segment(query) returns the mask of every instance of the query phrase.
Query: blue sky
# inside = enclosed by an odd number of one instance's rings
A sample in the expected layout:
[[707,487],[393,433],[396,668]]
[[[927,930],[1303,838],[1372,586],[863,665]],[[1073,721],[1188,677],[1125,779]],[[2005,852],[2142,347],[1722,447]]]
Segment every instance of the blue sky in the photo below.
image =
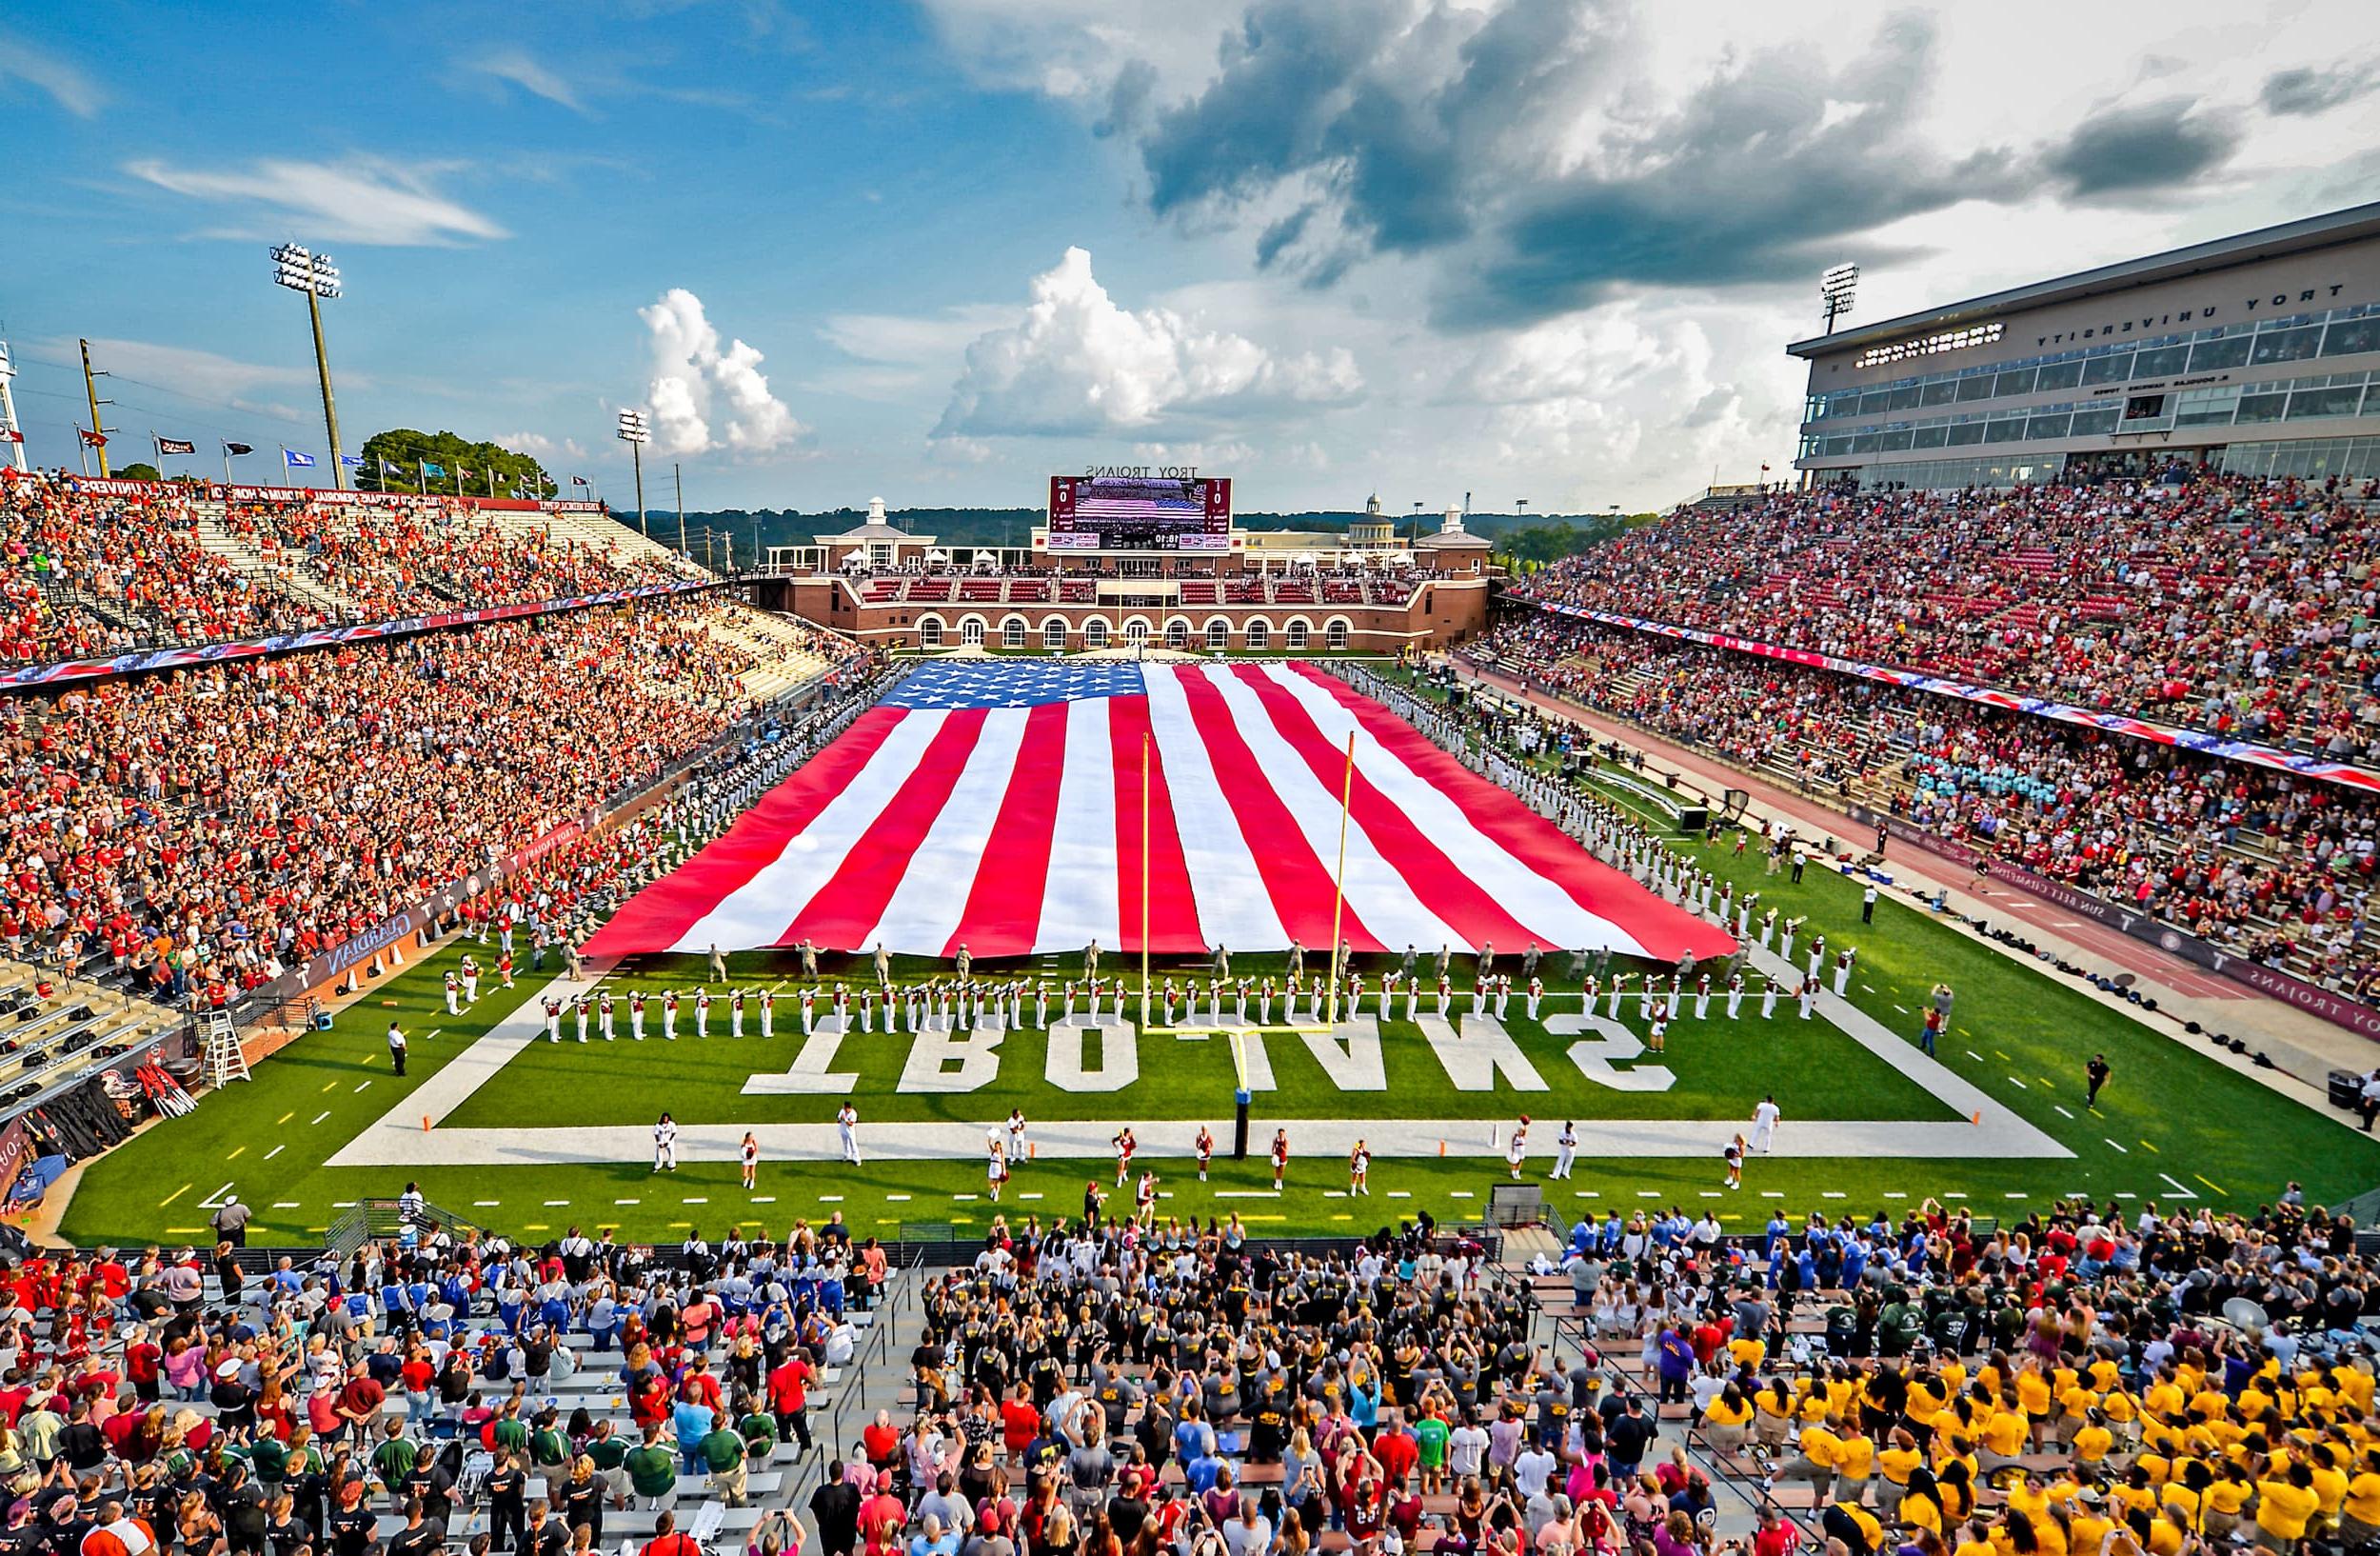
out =
[[1247,509],[1528,500],[1537,510],[1650,505],[1789,459],[1798,384],[1780,346],[1809,329],[1815,271],[1842,258],[1867,266],[1860,318],[2380,196],[2380,82],[2367,10],[2349,4],[1925,7],[1636,6],[1570,0],[947,0],[855,6],[594,0],[588,5],[93,5],[0,15],[0,116],[12,170],[0,306],[31,456],[71,464],[79,336],[112,371],[121,460],[157,432],[250,443],[324,452],[302,303],[269,284],[266,248],[288,238],[332,253],[349,290],[326,311],[347,445],[395,424],[503,439],[627,497],[615,411],[645,407],[695,507],[1038,502],[1043,474],[1099,461],[1187,460],[1237,477]]

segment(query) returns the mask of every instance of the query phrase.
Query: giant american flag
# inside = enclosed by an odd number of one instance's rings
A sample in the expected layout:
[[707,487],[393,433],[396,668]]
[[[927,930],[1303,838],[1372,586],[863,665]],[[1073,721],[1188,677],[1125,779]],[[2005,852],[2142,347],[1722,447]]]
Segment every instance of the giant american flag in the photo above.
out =
[[816,944],[822,948],[992,957],[1101,947],[1140,950],[1145,860],[1148,943],[1155,952],[1330,945],[1348,738],[1354,735],[1355,770],[1345,846],[1345,937],[1356,949],[1597,948],[1666,960],[1732,950],[1728,935],[1591,857],[1504,789],[1475,774],[1384,708],[1313,667],[1296,662],[1033,664],[941,660],[919,668],[681,868],[638,894],[588,944],[590,955]]

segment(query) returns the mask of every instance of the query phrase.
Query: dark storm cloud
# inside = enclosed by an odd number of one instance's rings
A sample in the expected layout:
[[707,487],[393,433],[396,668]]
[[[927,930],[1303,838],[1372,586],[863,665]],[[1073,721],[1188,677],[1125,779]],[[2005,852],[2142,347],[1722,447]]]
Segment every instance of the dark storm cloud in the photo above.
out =
[[[1156,117],[1140,140],[1156,212],[1243,209],[1286,192],[1257,233],[1257,262],[1325,286],[1371,253],[1438,256],[1435,311],[1446,323],[1521,324],[1591,304],[1616,288],[1756,286],[1805,275],[1841,258],[1844,239],[1968,200],[2013,204],[2043,193],[2141,201],[2179,190],[2228,162],[2242,138],[2235,116],[2179,97],[2105,110],[2044,146],[1981,145],[1946,154],[1929,145],[1922,127],[1939,73],[1934,23],[1918,12],[1888,15],[1866,44],[1844,54],[1815,43],[1733,56],[1701,81],[1649,83],[1649,58],[1625,0],[1510,0],[1481,17],[1423,0],[1258,0],[1222,48],[1218,75],[1197,96]],[[2281,84],[2284,102],[2347,90],[2334,83]]]
[[2277,115],[2295,116],[2318,114],[2365,95],[2380,85],[2380,71],[2369,63],[2355,66],[2343,65],[2325,70],[2299,68],[2277,71],[2264,79],[2259,99],[2268,112]]
[[2206,110],[2193,98],[2174,97],[2106,110],[2088,118],[2042,157],[2042,170],[2074,197],[2155,195],[2176,191],[2228,161],[2244,137],[2233,114]]

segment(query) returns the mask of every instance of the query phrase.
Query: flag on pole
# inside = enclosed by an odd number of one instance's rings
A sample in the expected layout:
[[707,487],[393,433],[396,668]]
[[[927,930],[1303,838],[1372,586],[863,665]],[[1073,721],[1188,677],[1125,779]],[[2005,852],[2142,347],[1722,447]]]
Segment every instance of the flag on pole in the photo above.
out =
[[361,456],[352,456],[343,455],[340,460],[343,467],[353,469],[361,468],[365,462]]
[[[926,664],[681,869],[638,895],[586,946],[586,955],[813,944],[947,957],[962,942],[979,957],[1102,947],[1140,950],[1144,900],[1150,948],[1164,952],[1330,945],[1348,738],[1356,744],[1345,852],[1345,938],[1359,951],[1482,945],[1603,948],[1663,962],[1732,952],[1730,936],[1586,854],[1553,824],[1340,681],[1301,664],[1144,665],[1123,661],[1096,665]],[[1152,745],[1143,840],[1142,746]]]
[[14,444],[20,444],[25,441],[22,432],[13,429],[0,429],[0,442]]
[[423,474],[425,478],[445,476],[446,471],[442,465],[422,460],[421,465]]
[[315,459],[309,454],[284,448],[285,468],[297,469],[309,469],[315,467]]
[[254,452],[253,447],[245,443],[227,440],[223,444],[224,452],[229,456],[243,456]]
[[585,487],[588,485],[586,478],[575,474],[570,477],[572,485],[580,487]]
[[160,455],[191,455],[195,453],[195,446],[193,441],[160,436],[156,439]]
[[105,432],[78,428],[78,434],[83,444],[94,448],[105,448],[109,440]]

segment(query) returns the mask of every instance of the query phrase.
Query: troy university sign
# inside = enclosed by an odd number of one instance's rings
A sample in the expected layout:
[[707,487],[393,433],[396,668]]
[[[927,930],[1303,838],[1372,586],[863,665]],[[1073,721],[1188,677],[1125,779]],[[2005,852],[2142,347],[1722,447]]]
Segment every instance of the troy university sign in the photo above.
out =
[[[1388,1090],[1382,1038],[1377,1018],[1359,1018],[1304,1030],[1255,1027],[1228,1021],[1163,1029],[1157,1036],[1167,1043],[1200,1034],[1238,1041],[1247,1087],[1254,1092],[1276,1090],[1269,1044],[1300,1043],[1334,1087],[1348,1093]],[[1136,1023],[1119,1016],[1078,1016],[1049,1024],[1043,1080],[1061,1092],[1093,1094],[1120,1092],[1140,1081],[1141,1034]],[[1553,1088],[1499,1022],[1487,1015],[1466,1015],[1458,1028],[1445,1017],[1423,1014],[1416,1022],[1434,1058],[1457,1091],[1489,1091],[1500,1082],[1520,1092],[1548,1092]],[[982,1090],[998,1078],[1010,1027],[987,1018],[971,1027],[947,1028],[935,1025],[906,1035],[910,1047],[896,1089],[902,1093],[962,1094]],[[1564,1054],[1588,1082],[1616,1091],[1666,1091],[1676,1084],[1673,1072],[1658,1064],[1617,1068],[1644,1055],[1643,1041],[1619,1022],[1599,1016],[1548,1013],[1541,1024],[1553,1036],[1573,1038]],[[746,1094],[848,1094],[858,1086],[858,1072],[834,1068],[844,1037],[879,1040],[833,1014],[813,1022],[791,1070],[753,1075],[742,1089]]]

